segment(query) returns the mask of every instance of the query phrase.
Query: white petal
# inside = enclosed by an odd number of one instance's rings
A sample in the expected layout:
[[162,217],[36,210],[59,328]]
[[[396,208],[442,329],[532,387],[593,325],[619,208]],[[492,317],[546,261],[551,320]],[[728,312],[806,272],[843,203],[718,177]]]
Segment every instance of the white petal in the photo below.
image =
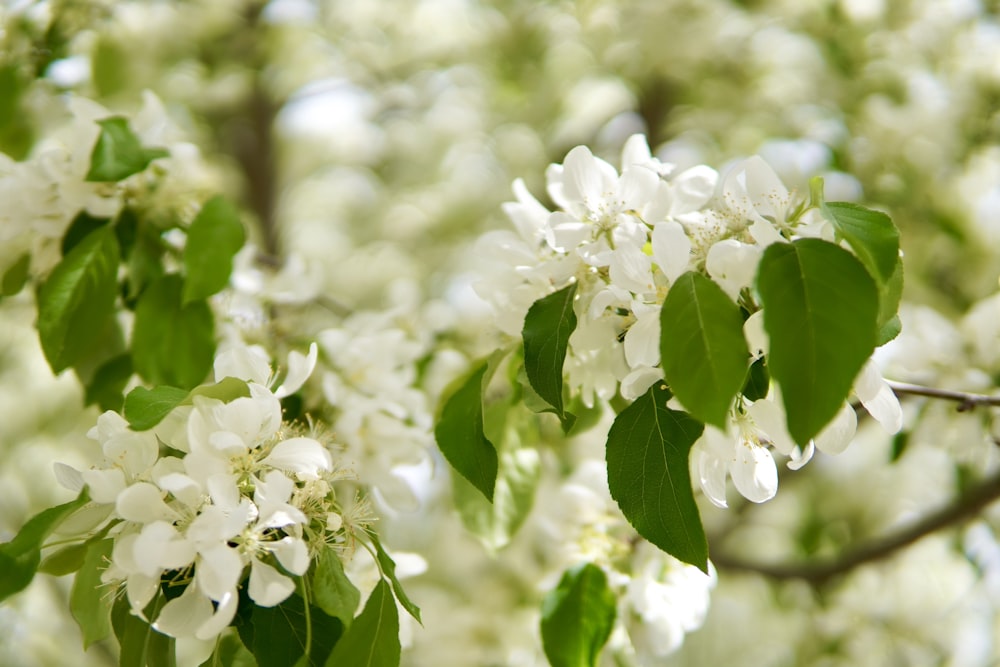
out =
[[181,596],[171,600],[166,604],[153,624],[154,629],[164,634],[177,638],[194,636],[199,628],[211,618],[214,612],[212,602],[198,591],[197,586],[189,585]]
[[290,472],[296,472],[301,479],[314,479],[318,477],[317,473],[321,470],[328,471],[332,469],[332,457],[325,447],[317,441],[309,438],[301,437],[295,437],[280,442],[274,447],[269,455],[263,459],[262,463]]
[[212,600],[221,601],[236,588],[243,571],[243,563],[237,551],[223,543],[219,543],[207,549],[201,550],[195,572],[195,581],[200,590]]
[[641,366],[650,367],[658,366],[660,359],[660,317],[658,312],[654,310],[639,315],[637,320],[626,333],[624,340],[624,349],[626,360],[631,368],[636,368]]
[[145,523],[161,520],[172,522],[179,518],[176,512],[164,503],[161,490],[152,484],[145,482],[140,482],[128,487],[119,494],[116,500],[116,510],[121,517],[127,520]]
[[254,558],[251,562],[251,571],[248,592],[250,596],[260,607],[271,607],[279,604],[286,599],[294,592],[295,586],[294,581],[271,566]]
[[789,455],[796,449],[797,445],[787,430],[786,413],[776,393],[774,399],[763,399],[755,402],[746,409],[755,426],[780,453]]
[[[728,462],[715,455],[700,439],[695,445],[692,451],[692,467],[704,494],[716,507],[727,508],[726,491],[726,483]],[[709,437],[707,431],[703,439]],[[707,430],[714,427],[706,427]]]
[[546,241],[552,249],[561,252],[568,252],[582,244],[589,236],[592,230],[592,225],[579,220],[575,217],[565,213],[556,211],[549,216],[545,233]]
[[767,448],[747,443],[740,443],[736,448],[737,460],[730,465],[730,473],[737,490],[747,499],[756,503],[762,503],[774,497],[776,493],[778,482],[776,465],[770,452]]
[[627,167],[623,169],[619,185],[620,200],[624,203],[624,210],[642,210],[652,199],[656,192],[659,181],[657,173],[646,167]]
[[210,640],[214,638],[226,629],[230,624],[235,616],[238,607],[239,597],[234,590],[223,596],[211,618],[200,625],[194,634],[196,638],[202,640]]
[[751,284],[755,276],[762,253],[761,247],[742,243],[733,239],[725,239],[714,244],[709,250],[706,257],[706,269],[710,275],[726,292],[733,300],[737,300],[740,291]]
[[133,550],[136,562],[143,568],[145,574],[152,575],[159,570],[179,569],[191,563],[195,557],[194,545],[182,536],[175,527],[163,521],[156,521],[143,527],[134,544]]
[[140,573],[129,574],[126,580],[126,595],[132,610],[139,616],[144,618],[143,611],[159,589],[160,583],[159,573],[155,576],[147,576]]
[[607,169],[610,165],[595,157],[586,146],[577,146],[569,152],[564,160],[562,176],[564,197],[573,202],[591,202],[595,204],[602,200],[607,192],[612,191],[613,179],[617,174],[612,167],[610,174]]
[[743,326],[743,332],[752,356],[755,360],[768,353],[769,349],[769,337],[764,327],[763,314],[763,310],[759,310],[748,317]]
[[840,411],[815,439],[816,447],[828,454],[838,454],[844,451],[851,442],[856,432],[857,422],[855,410],[850,404],[845,402]]
[[270,360],[265,350],[259,346],[251,346],[237,345],[217,355],[214,362],[214,371],[216,383],[227,377],[231,377],[260,384],[266,384],[271,374]]
[[856,379],[854,385],[854,391],[866,409],[888,433],[893,434],[898,432],[902,426],[902,412],[898,399],[884,380],[875,364],[869,360]]
[[815,451],[815,446],[813,441],[811,440],[803,450],[796,446],[791,455],[791,460],[787,463],[787,467],[792,470],[799,470],[809,462],[813,456]]
[[127,487],[123,471],[117,468],[97,470],[85,470],[80,473],[82,479],[87,485],[91,499],[97,503],[113,503],[121,492]]
[[304,384],[315,368],[318,357],[318,347],[314,341],[310,346],[308,357],[296,351],[290,351],[288,358],[288,370],[285,380],[274,392],[275,397],[281,399],[294,393]]
[[621,162],[623,169],[634,166],[649,166],[652,161],[652,156],[646,136],[642,134],[632,134],[626,141],[622,150],[622,158]]
[[638,294],[654,291],[653,279],[650,258],[637,247],[633,245],[623,245],[612,251],[609,272],[611,282],[632,292]]
[[630,372],[623,380],[622,378],[620,390],[622,397],[628,400],[633,400],[645,394],[650,387],[656,382],[662,380],[663,376],[662,368],[640,367]]
[[675,198],[674,213],[680,214],[697,210],[703,207],[711,198],[714,194],[718,183],[719,175],[717,171],[705,165],[698,165],[682,172],[672,180],[673,192]]
[[653,228],[651,241],[653,256],[660,269],[672,284],[681,275],[687,271],[690,259],[691,242],[680,223],[673,221],[666,221],[658,224]]
[[85,484],[83,477],[79,471],[66,464],[57,461],[53,466],[54,473],[58,483],[65,488],[69,490],[77,493],[82,490]]
[[310,560],[308,550],[303,540],[287,536],[279,541],[269,545],[270,549],[285,570],[296,575],[303,575],[308,569]]

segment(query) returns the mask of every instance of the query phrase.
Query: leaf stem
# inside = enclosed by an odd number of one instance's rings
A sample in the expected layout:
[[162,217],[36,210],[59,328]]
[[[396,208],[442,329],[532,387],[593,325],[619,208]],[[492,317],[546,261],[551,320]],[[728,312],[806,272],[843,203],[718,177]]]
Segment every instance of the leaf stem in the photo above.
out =
[[306,629],[305,646],[305,651],[306,663],[309,664],[311,660],[312,632],[311,611],[311,603],[309,593],[307,577],[303,575],[300,579],[304,604],[304,616]]

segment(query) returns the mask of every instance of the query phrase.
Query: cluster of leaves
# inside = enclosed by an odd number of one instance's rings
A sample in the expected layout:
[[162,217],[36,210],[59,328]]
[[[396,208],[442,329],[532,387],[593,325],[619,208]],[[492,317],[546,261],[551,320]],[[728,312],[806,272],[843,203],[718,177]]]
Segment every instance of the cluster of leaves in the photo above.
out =
[[[680,560],[708,572],[708,545],[691,485],[689,452],[707,424],[725,430],[731,413],[743,399],[754,401],[766,397],[772,381],[780,388],[790,436],[803,448],[831,421],[850,394],[854,380],[876,347],[898,335],[902,274],[898,230],[887,215],[852,204],[823,202],[821,182],[812,184],[813,203],[836,230],[837,243],[809,237],[770,245],[762,255],[754,287],[736,303],[715,282],[699,272],[687,272],[675,281],[661,306],[661,362],[664,378],[630,405],[615,404],[619,411],[607,437],[606,454],[609,490],[627,520],[643,538]],[[483,423],[495,394],[487,391],[503,350],[476,365],[445,398],[436,430],[439,447],[454,469],[491,501],[504,478],[497,447]],[[536,301],[526,315],[522,333],[523,371],[529,385],[517,393],[527,407],[557,415],[565,432],[579,428],[563,383],[563,366],[576,320],[573,309],[576,287],[573,282]],[[569,570],[544,603],[542,629],[545,651],[552,665],[594,665],[613,621],[614,606],[606,580],[591,567]],[[743,329],[744,321],[759,309],[770,341],[770,352],[757,359],[750,353]],[[687,411],[667,407],[674,395]]]
[[[102,409],[121,410],[123,389],[134,372],[150,384],[189,389],[202,382],[211,368],[215,350],[214,317],[206,299],[227,286],[234,256],[244,243],[245,234],[236,209],[220,196],[207,201],[191,224],[182,229],[187,237],[182,251],[168,242],[165,233],[182,225],[179,220],[164,228],[127,202],[115,219],[95,218],[82,210],[70,224],[61,241],[61,260],[37,288],[38,332],[44,354],[54,372],[73,368],[85,383],[87,404],[98,404]],[[100,120],[101,131],[93,148],[87,182],[117,183],[145,170],[154,159],[167,155],[163,149],[143,147],[123,117]],[[26,280],[30,257],[24,257],[3,276],[4,294],[19,292]],[[135,313],[130,342],[126,340],[117,313],[123,308]]]

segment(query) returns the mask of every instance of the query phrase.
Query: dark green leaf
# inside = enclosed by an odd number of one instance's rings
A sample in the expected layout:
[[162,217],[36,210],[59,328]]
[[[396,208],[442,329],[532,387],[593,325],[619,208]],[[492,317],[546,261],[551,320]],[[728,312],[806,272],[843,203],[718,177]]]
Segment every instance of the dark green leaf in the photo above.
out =
[[73,220],[64,235],[61,244],[61,252],[64,257],[67,254],[77,245],[92,232],[108,224],[109,220],[105,218],[97,218],[90,215],[85,211],[80,211]]
[[[175,664],[175,640],[154,630],[149,623],[133,613],[126,597],[121,595],[114,602],[111,612],[112,627],[120,645],[119,660],[120,667],[150,667]],[[144,610],[147,618],[155,618],[166,602],[164,595],[158,593]]]
[[110,615],[114,597],[112,593],[101,581],[101,576],[110,561],[111,554],[114,543],[114,539],[104,539],[90,544],[85,556],[82,566],[75,576],[70,597],[70,611],[80,628],[83,637],[85,649],[95,642],[101,640],[110,635],[112,629]]
[[714,281],[698,273],[688,272],[679,277],[669,291],[661,310],[661,362],[666,380],[673,392],[694,417],[724,429],[729,410],[746,377],[749,354],[743,332],[743,321],[739,308]]
[[258,667],[251,652],[246,648],[235,634],[229,633],[221,635],[214,653],[198,667]]
[[770,377],[767,369],[765,357],[761,357],[754,362],[748,370],[746,381],[741,392],[745,398],[751,401],[756,401],[766,397],[769,392],[769,387]]
[[573,307],[576,290],[576,282],[564,288],[538,300],[530,307],[525,318],[522,334],[524,345],[524,367],[531,386],[563,422],[564,431],[568,431],[572,424],[563,407],[563,368],[570,336],[576,328],[577,320]]
[[888,282],[895,268],[899,258],[899,232],[889,216],[881,212],[868,209],[852,203],[829,202],[822,209],[837,231],[848,243],[873,277],[880,283]]
[[402,587],[395,573],[396,564],[388,555],[383,548],[375,533],[369,531],[368,536],[376,550],[377,560],[383,575],[388,578],[397,599],[403,607],[418,623],[422,623],[420,614],[420,610],[409,598]]
[[85,400],[85,405],[97,404],[102,411],[112,410],[119,413],[122,409],[124,396],[124,389],[133,373],[131,358],[127,353],[108,360],[97,369],[93,377],[86,387]]
[[779,243],[769,246],[760,262],[757,281],[764,312],[764,325],[770,339],[769,372],[781,388],[789,432],[796,441],[803,445],[820,432],[841,408],[851,389],[853,381],[874,349],[879,304],[877,286],[862,264],[849,252],[832,243],[816,239],[801,239],[789,244]]
[[446,394],[440,416],[435,427],[435,438],[442,453],[452,467],[475,486],[488,499],[492,502],[498,467],[497,449],[484,433],[483,393],[490,378],[488,371],[490,364],[488,358],[477,365]]
[[115,223],[116,234],[122,247],[122,255],[125,260],[127,271],[126,287],[124,296],[128,307],[134,308],[136,300],[149,284],[164,276],[163,258],[165,251],[160,229],[139,217],[137,213],[129,208],[125,208],[121,213]]
[[148,430],[156,425],[187,398],[189,392],[183,389],[167,386],[158,386],[151,390],[143,387],[136,387],[125,396],[123,413],[131,428],[137,431]]
[[13,264],[4,272],[0,285],[0,296],[12,296],[20,292],[26,283],[30,273],[31,254],[25,253]]
[[221,196],[216,196],[204,205],[188,231],[183,260],[186,276],[183,295],[183,303],[204,299],[218,292],[227,285],[231,273],[233,257],[243,244],[245,236],[238,211]]
[[501,453],[499,469],[493,503],[487,502],[479,492],[461,477],[453,476],[453,493],[454,503],[466,528],[494,552],[506,546],[523,522],[532,506],[540,472],[540,464],[537,449],[527,448],[508,448]]
[[41,287],[38,296],[38,331],[43,350],[54,372],[60,372],[80,360],[96,343],[112,316],[117,292],[117,269],[120,258],[118,243],[110,228],[105,227],[94,231],[76,245],[55,268]]
[[317,557],[312,578],[312,595],[316,605],[329,615],[340,620],[346,629],[350,626],[360,602],[360,592],[348,578],[345,573],[341,562],[334,549],[323,549]]
[[565,572],[556,588],[548,593],[543,602],[541,616],[541,634],[545,653],[552,667],[596,667],[602,649],[609,637],[613,627],[616,614],[616,597],[609,587],[606,576],[602,569],[590,563],[584,563]]
[[144,148],[135,134],[131,131],[125,118],[114,117],[98,121],[101,128],[100,134],[91,154],[91,164],[85,180],[93,182],[117,182],[144,170],[152,160],[169,155],[166,150],[158,148]]
[[899,258],[892,274],[887,282],[879,286],[879,306],[877,346],[883,345],[897,336],[901,330],[901,322],[898,316],[898,310],[903,291],[904,273],[902,258]]
[[75,500],[45,510],[33,516],[10,542],[0,544],[0,601],[24,589],[32,580],[41,560],[40,552],[44,541],[53,530],[67,517],[87,502],[86,492],[82,492]]
[[152,384],[167,385],[189,389],[199,384],[205,379],[212,367],[215,349],[213,313],[205,301],[182,304],[181,299],[183,285],[180,276],[171,273],[152,284],[140,298],[136,308],[132,344],[133,365],[137,373]]
[[608,482],[610,491],[625,516],[642,537],[672,556],[707,571],[707,542],[692,491],[688,461],[690,448],[700,436],[705,426],[686,413],[669,409],[666,404],[671,394],[662,384],[658,383],[618,415],[609,431],[607,443]]
[[10,62],[0,67],[0,151],[17,160],[26,158],[34,142],[35,134],[31,120],[35,114],[24,112],[22,102],[32,82],[30,75],[26,75],[18,58],[7,58]]
[[[306,652],[307,634],[305,607],[300,595],[293,595],[279,605],[272,607],[254,607],[252,612],[253,638],[252,652],[259,665],[270,667],[293,667]],[[343,627],[339,620],[328,615],[319,607],[309,605],[309,620],[312,626],[312,641],[309,652],[309,665],[316,666],[323,665],[331,650],[341,638]]]
[[384,579],[378,583],[366,602],[364,609],[334,648],[326,663],[327,667],[399,667],[401,651],[399,637],[399,621],[397,608],[388,584]]

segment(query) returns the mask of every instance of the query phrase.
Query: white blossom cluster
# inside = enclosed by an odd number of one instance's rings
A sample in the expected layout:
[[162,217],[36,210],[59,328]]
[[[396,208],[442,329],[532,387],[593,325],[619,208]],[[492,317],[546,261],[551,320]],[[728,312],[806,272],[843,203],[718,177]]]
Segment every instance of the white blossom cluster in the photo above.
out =
[[282,603],[297,587],[289,575],[305,575],[313,558],[321,549],[333,549],[349,557],[356,532],[367,522],[364,502],[345,508],[338,500],[334,484],[352,474],[335,463],[330,446],[320,432],[282,422],[280,398],[296,391],[312,371],[318,354],[314,344],[308,357],[292,352],[283,384],[270,390],[271,370],[267,356],[259,348],[233,347],[217,356],[214,368],[217,382],[229,377],[245,380],[250,394],[227,402],[195,394],[192,406],[177,407],[156,430],[134,432],[119,414],[105,411],[89,435],[100,444],[104,459],[92,468],[80,471],[57,464],[57,473],[64,485],[76,490],[86,487],[93,505],[86,510],[107,524],[114,541],[110,564],[102,576],[104,582],[122,586],[134,613],[144,617],[147,605],[164,585],[184,592],[172,597],[151,621],[154,629],[174,637],[214,638],[233,621],[243,585],[256,605],[268,607]]
[[[751,314],[743,330],[755,358],[767,353],[768,341],[751,289],[765,247],[808,236],[834,241],[834,227],[785,186],[765,160],[757,156],[734,163],[722,174],[704,164],[681,170],[654,157],[643,135],[632,135],[623,148],[621,173],[580,145],[569,152],[563,164],[552,164],[547,171],[547,193],[558,208],[551,212],[532,196],[520,179],[513,184],[517,200],[503,207],[518,231],[488,232],[478,246],[487,274],[475,285],[479,295],[493,305],[502,331],[517,336],[530,305],[553,290],[576,282],[574,309],[578,323],[571,337],[564,369],[571,387],[579,389],[588,407],[595,399],[610,400],[619,390],[625,399],[635,399],[663,376],[660,367],[660,308],[673,282],[686,271],[702,271]],[[755,502],[767,501],[777,493],[777,470],[768,446],[791,458],[790,467],[799,468],[811,458],[815,447],[836,454],[848,445],[856,428],[856,416],[847,402],[836,417],[803,451],[786,431],[784,410],[775,387],[766,397],[755,402],[740,396],[733,405],[728,433],[709,425],[692,452],[692,469],[707,497],[722,508],[726,506],[725,482],[731,475],[740,494]],[[900,406],[873,363],[868,363],[853,387],[861,403],[893,434],[902,426]]]

